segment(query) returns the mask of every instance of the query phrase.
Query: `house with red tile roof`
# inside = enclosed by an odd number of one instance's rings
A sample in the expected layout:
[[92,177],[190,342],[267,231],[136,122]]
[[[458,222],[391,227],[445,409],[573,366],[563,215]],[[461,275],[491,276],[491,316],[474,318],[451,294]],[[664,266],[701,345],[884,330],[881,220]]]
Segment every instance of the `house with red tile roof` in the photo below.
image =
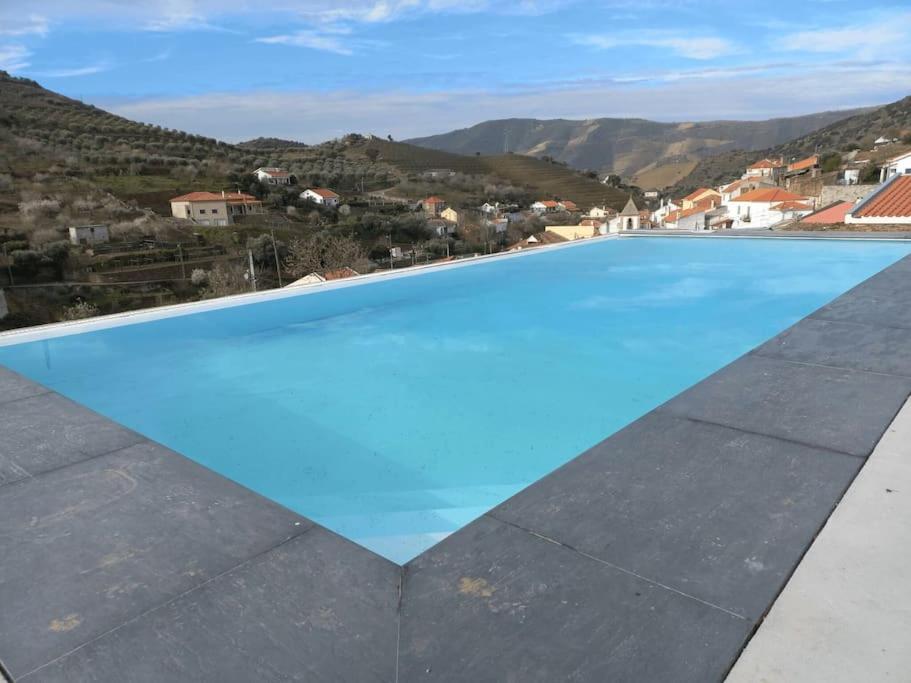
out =
[[540,214],[547,213],[551,213],[557,211],[559,207],[559,203],[552,200],[541,200],[532,204],[530,208],[536,213]]
[[293,175],[288,170],[276,167],[261,167],[252,172],[259,181],[274,185],[288,185],[292,184]]
[[233,224],[236,219],[247,215],[263,213],[262,202],[254,196],[239,192],[225,192],[217,193],[202,191],[197,191],[169,199],[173,217],[184,220],[188,220],[201,225],[214,226],[225,226]]
[[813,208],[813,200],[777,187],[769,187],[749,191],[733,199],[728,205],[728,217],[733,220],[732,228],[764,228],[769,227],[783,220],[781,211],[774,207],[793,202],[805,204],[809,207],[808,214]]
[[911,174],[911,150],[893,157],[886,161],[881,170],[881,175],[880,182],[884,182],[890,178],[897,175]]
[[722,202],[722,197],[721,193],[713,189],[707,188],[700,188],[684,197],[681,202],[681,208],[684,210],[691,209],[706,200],[713,200],[719,206]]
[[775,160],[766,158],[758,161],[748,167],[744,177],[749,178],[767,178],[771,180],[777,180],[785,166],[782,160]]
[[329,188],[309,188],[300,194],[300,198],[330,208],[336,208],[340,202],[340,196]]
[[421,206],[424,213],[430,216],[440,216],[447,206],[445,200],[437,196],[431,196],[421,201]]
[[557,203],[558,208],[564,211],[571,212],[575,212],[580,211],[578,207],[573,201],[569,200],[563,200]]
[[847,224],[911,225],[911,174],[894,176],[884,184],[880,186],[858,204],[844,219]]
[[788,164],[787,169],[788,173],[802,173],[811,172],[819,169],[819,155],[813,155],[813,156]]

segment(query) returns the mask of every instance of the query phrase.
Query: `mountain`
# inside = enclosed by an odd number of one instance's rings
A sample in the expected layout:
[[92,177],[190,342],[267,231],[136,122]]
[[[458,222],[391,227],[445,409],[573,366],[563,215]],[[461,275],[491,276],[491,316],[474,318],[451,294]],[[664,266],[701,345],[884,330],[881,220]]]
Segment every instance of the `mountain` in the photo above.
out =
[[304,148],[309,147],[305,143],[273,137],[260,137],[251,140],[240,142],[236,146],[242,149],[265,151],[278,150],[294,148]]
[[408,140],[411,144],[461,154],[498,154],[508,151],[538,157],[550,157],[576,168],[616,173],[645,188],[667,186],[689,173],[700,159],[722,152],[735,149],[759,150],[796,138],[869,109],[855,109],[760,121],[720,121],[689,123],[664,123],[641,119],[600,118],[582,121],[570,120],[505,119],[484,122],[471,127],[439,135]]
[[779,144],[755,151],[738,150],[701,159],[672,189],[675,194],[686,193],[698,187],[717,185],[741,176],[746,166],[763,157],[781,157],[791,159],[817,153],[837,152],[844,153],[854,149],[871,149],[875,139],[881,136],[900,138],[911,134],[911,95],[891,104],[871,110],[867,110]]

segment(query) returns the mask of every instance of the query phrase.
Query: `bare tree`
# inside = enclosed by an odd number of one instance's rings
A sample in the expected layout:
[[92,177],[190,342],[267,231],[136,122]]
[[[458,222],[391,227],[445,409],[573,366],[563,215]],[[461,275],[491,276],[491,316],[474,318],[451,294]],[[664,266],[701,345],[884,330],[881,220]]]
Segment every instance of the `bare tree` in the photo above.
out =
[[202,298],[218,298],[248,291],[249,287],[248,283],[244,276],[244,268],[233,264],[217,264],[212,270],[208,272],[207,285],[201,292]]
[[327,232],[320,232],[308,237],[295,239],[291,243],[289,248],[290,254],[285,260],[285,265],[293,277],[298,278],[303,277],[311,273],[347,266],[353,268],[360,265],[365,259],[365,254],[361,245],[350,237],[333,235]]

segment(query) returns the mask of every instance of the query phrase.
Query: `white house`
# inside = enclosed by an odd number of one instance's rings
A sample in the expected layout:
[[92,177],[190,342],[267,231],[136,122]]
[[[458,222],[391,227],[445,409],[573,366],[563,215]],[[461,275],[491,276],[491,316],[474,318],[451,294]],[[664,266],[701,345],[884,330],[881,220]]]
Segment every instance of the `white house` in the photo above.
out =
[[893,175],[885,184],[879,186],[852,209],[845,217],[845,223],[850,224],[911,225],[911,174]]
[[290,185],[292,178],[290,172],[284,169],[276,167],[261,167],[256,169],[253,173],[257,177],[259,181],[274,185]]
[[109,233],[107,225],[97,225],[73,226],[68,228],[69,242],[74,245],[81,245],[79,244],[91,245],[109,242]]
[[663,220],[662,227],[669,229],[674,229],[690,231],[699,231],[709,229],[708,213],[714,208],[711,202],[704,202],[691,207],[687,209],[682,209],[669,213]]
[[616,216],[618,212],[614,209],[606,206],[599,207],[597,206],[590,209],[588,216],[590,218],[600,219],[609,218]]
[[790,192],[780,188],[763,188],[747,192],[732,200],[728,206],[728,215],[732,222],[732,228],[767,228],[782,220],[782,213],[774,207],[786,202],[796,202],[808,204],[812,210],[812,203],[805,197]]
[[744,177],[751,178],[767,178],[772,180],[776,180],[782,172],[785,164],[780,160],[774,160],[766,158],[756,162],[747,168]]
[[201,225],[214,226],[226,226],[232,224],[236,219],[247,215],[263,213],[262,202],[254,196],[239,192],[226,192],[216,193],[199,191],[169,199],[173,217],[191,221]]
[[554,212],[559,208],[558,202],[551,200],[543,200],[533,203],[530,208],[536,213],[541,214]]
[[897,175],[906,175],[911,174],[911,150],[890,159],[885,163],[881,170],[880,183],[884,182],[890,178]]
[[330,208],[336,208],[339,204],[340,200],[340,196],[333,191],[327,188],[309,188],[300,194],[300,198],[304,200],[308,200],[320,205]]
[[499,204],[491,204],[490,202],[486,202],[480,207],[480,211],[485,214],[494,215],[498,213],[499,209]]

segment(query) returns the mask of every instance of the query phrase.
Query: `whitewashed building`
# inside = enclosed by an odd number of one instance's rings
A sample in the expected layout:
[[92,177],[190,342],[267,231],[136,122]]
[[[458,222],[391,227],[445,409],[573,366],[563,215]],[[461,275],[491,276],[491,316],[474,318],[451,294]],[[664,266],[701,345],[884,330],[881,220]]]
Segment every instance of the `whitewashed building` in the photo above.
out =
[[340,202],[340,196],[333,191],[327,188],[309,188],[300,194],[300,199],[308,200],[320,205],[330,208],[336,208]]
[[261,167],[256,169],[253,173],[259,181],[274,185],[288,185],[292,184],[292,176],[290,172],[285,169],[274,167]]
[[885,163],[881,170],[880,183],[884,182],[894,176],[899,175],[907,175],[911,174],[911,150],[890,159]]
[[812,211],[813,202],[806,197],[778,188],[763,188],[747,192],[732,200],[728,206],[728,216],[732,221],[731,228],[767,228],[783,220],[782,213],[775,207],[784,203],[795,202],[808,205]]
[[68,234],[70,243],[74,245],[91,245],[108,242],[110,238],[107,225],[99,224],[95,225],[72,226],[68,228]]

